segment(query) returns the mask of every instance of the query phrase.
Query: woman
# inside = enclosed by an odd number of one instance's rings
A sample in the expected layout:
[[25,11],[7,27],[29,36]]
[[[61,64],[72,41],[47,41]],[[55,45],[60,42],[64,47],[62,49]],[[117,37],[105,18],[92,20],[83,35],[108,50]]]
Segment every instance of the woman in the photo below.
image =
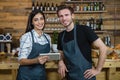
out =
[[43,30],[45,26],[45,17],[43,13],[39,10],[33,10],[30,14],[28,21],[27,27],[26,29],[26,33],[23,35],[22,36],[20,40],[20,50],[18,56],[19,61],[20,65],[18,72],[17,80],[46,80],[46,74],[44,63],[48,60],[48,56],[40,57],[40,53],[45,53],[45,54],[50,52],[50,49],[51,39],[49,35],[44,33]]

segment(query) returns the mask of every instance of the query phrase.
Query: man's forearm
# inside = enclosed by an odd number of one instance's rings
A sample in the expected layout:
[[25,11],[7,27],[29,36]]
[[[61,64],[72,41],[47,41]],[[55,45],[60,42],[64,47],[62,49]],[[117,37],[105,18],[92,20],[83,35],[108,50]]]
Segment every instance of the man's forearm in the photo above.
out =
[[105,47],[104,49],[100,50],[100,54],[98,60],[98,62],[96,68],[97,70],[101,71],[105,61],[106,57],[107,48]]

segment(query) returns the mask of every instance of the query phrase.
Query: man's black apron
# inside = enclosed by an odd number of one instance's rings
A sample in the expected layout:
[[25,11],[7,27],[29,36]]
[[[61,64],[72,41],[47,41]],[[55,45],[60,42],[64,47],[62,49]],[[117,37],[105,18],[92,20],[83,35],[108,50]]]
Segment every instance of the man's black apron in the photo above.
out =
[[76,36],[76,25],[74,28],[74,40],[70,41],[66,43],[64,42],[64,38],[65,32],[63,33],[62,42],[63,50],[65,58],[66,63],[65,61],[68,71],[67,76],[67,80],[96,80],[96,78],[94,77],[90,79],[86,79],[84,78],[84,74],[82,74],[86,71],[85,70],[93,68],[92,67],[92,63],[88,62],[84,57],[81,52],[78,46]]
[[[20,65],[18,72],[17,79],[18,80],[46,80],[46,75],[45,66],[41,64],[34,64],[32,65]],[[46,36],[43,34],[46,39],[48,42],[47,44],[43,45],[42,45],[38,43],[35,43],[34,41],[33,34],[31,31],[32,39],[32,46],[33,44],[32,49],[30,55],[29,54],[28,59],[32,59],[38,57],[40,53],[49,53],[50,49],[50,43]]]

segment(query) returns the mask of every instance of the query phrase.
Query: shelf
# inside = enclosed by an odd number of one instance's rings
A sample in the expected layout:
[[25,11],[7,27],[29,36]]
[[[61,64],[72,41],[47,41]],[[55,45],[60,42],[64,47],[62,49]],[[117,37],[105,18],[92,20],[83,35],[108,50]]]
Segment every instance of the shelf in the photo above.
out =
[[60,22],[46,22],[46,24],[60,24]]
[[66,1],[64,2],[68,4],[71,3],[69,4],[74,3],[85,3],[98,2],[104,2],[100,0],[101,1],[95,0],[93,1]]
[[104,21],[111,21],[116,20],[120,20],[120,17],[115,17],[117,18],[103,18]]
[[96,35],[97,34],[101,34],[106,33],[108,32],[105,30],[95,30]]
[[0,40],[0,43],[11,43],[13,41],[11,40]]
[[55,13],[56,14],[58,12],[54,11],[43,11],[43,13],[47,14],[51,14]]
[[120,30],[110,30],[106,29],[108,30],[104,30],[98,31],[96,29],[95,33],[100,34],[107,33],[105,34],[110,34],[114,36],[120,36]]
[[44,30],[44,32],[50,34],[48,33],[53,33],[53,31],[58,31],[59,34],[62,30]]
[[76,14],[82,13],[80,14],[85,13],[104,13],[108,11],[75,11]]
[[[54,14],[52,13],[56,14],[56,11],[43,11],[43,13],[48,14]],[[25,9],[30,11],[31,13],[32,9],[33,8],[25,8]]]
[[[108,11],[73,11],[77,14],[82,13],[80,14],[85,13],[104,13]],[[56,14],[58,12],[54,11],[43,11],[43,13],[48,14]],[[26,8],[27,10],[31,10],[31,8]]]

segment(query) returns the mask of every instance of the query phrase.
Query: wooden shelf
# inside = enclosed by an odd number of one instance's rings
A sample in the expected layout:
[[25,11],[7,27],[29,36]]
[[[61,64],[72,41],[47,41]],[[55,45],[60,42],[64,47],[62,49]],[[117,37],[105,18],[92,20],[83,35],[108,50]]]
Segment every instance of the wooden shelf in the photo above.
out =
[[119,36],[120,34],[120,30],[110,30],[106,29],[108,30],[104,30],[98,31],[96,29],[95,33],[100,34],[101,34],[105,33],[110,34],[114,36]]
[[[82,13],[80,14],[85,13],[104,13],[108,11],[74,11],[76,15],[77,14]],[[43,11],[43,13],[48,14],[56,14],[58,12],[54,11]],[[26,8],[26,9],[31,11],[31,8]]]
[[0,43],[11,43],[13,41],[11,40],[0,40]]
[[107,33],[107,31],[103,30],[95,30],[95,33],[100,34]]
[[45,33],[51,33],[52,35],[53,31],[58,31],[59,34],[62,30],[44,30]]
[[69,4],[74,3],[85,3],[98,2],[104,2],[102,0],[98,1],[99,0],[95,0],[93,1],[66,1],[64,2],[68,4],[71,3]]
[[[43,11],[43,13],[48,14],[56,14],[56,11]],[[30,12],[32,11],[32,8],[24,8]]]
[[88,14],[93,13],[104,13],[108,11],[75,11],[76,14],[82,13],[80,14],[86,13],[90,13]]
[[120,17],[115,17],[117,18],[103,18],[104,21],[111,21],[116,20],[120,20]]
[[47,22],[46,20],[46,24],[60,24],[59,20],[58,22]]

